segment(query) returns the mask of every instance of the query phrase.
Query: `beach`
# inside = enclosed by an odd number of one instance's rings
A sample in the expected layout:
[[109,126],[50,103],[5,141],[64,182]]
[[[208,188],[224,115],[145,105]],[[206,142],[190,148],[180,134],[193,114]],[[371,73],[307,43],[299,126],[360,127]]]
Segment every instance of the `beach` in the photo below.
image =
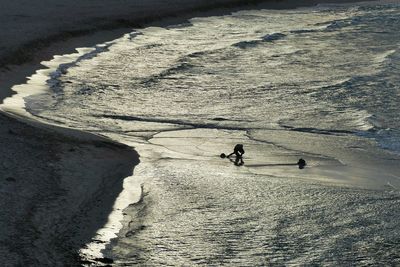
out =
[[245,8],[290,8],[314,5],[320,3],[340,3],[353,2],[346,0],[326,1],[311,0],[295,1],[268,1],[256,0],[252,1],[230,0],[219,0],[214,2],[190,0],[168,1],[159,1],[155,0],[143,2],[131,1],[127,4],[121,0],[116,0],[111,2],[107,1],[70,1],[66,3],[56,4],[52,1],[42,1],[33,5],[26,5],[24,1],[1,2],[1,29],[2,37],[0,41],[0,83],[3,88],[0,92],[0,98],[3,99],[11,94],[10,88],[15,84],[22,83],[40,67],[40,61],[49,60],[53,55],[71,53],[78,47],[87,47],[115,39],[133,28],[138,28],[151,24],[166,25],[175,23],[199,15],[203,16],[227,13]]
[[[153,168],[152,161],[160,160],[162,167],[177,172],[191,171],[194,163],[182,164],[182,170],[174,169],[169,160],[202,162],[205,156],[214,170],[227,168],[219,163],[212,163],[213,157],[236,142],[243,142],[260,158],[269,160],[272,165],[267,165],[254,157],[247,161],[249,173],[260,175],[273,173],[277,178],[298,173],[290,165],[305,155],[322,169],[309,169],[300,178],[350,186],[363,186],[367,188],[398,188],[397,166],[398,156],[384,151],[375,152],[376,142],[355,138],[351,140],[360,145],[350,149],[341,133],[327,133],[325,142],[335,150],[314,146],[313,130],[287,127],[290,131],[267,130],[270,138],[264,147],[260,148],[258,141],[264,138],[262,131],[254,131],[250,139],[247,130],[224,125],[220,117],[214,120],[222,123],[220,129],[210,130],[208,126],[166,120],[167,129],[143,131],[143,140],[149,141],[150,145],[130,140],[123,144],[105,131],[79,131],[64,123],[52,124],[46,119],[38,119],[19,108],[4,109],[0,115],[1,164],[0,175],[3,181],[0,191],[2,202],[0,208],[3,215],[0,223],[2,227],[0,253],[5,266],[31,265],[42,266],[71,266],[90,265],[94,266],[112,264],[114,260],[103,255],[84,259],[80,254],[87,244],[99,244],[103,250],[111,238],[128,236],[131,231],[132,216],[139,213],[143,192],[134,197],[139,204],[125,203],[120,207],[114,203],[124,190],[124,181],[134,181],[137,168],[142,178],[147,175],[146,168]],[[27,78],[43,67],[41,61],[50,61],[54,56],[74,53],[77,47],[91,47],[120,38],[134,29],[150,26],[156,27],[184,23],[192,17],[229,14],[242,9],[280,8],[292,8],[330,2],[353,2],[349,1],[303,1],[294,3],[290,1],[252,1],[248,6],[245,1],[215,1],[211,4],[206,1],[121,1],[72,1],[66,2],[43,1],[29,6],[23,1],[2,3],[0,26],[0,100],[13,95],[12,86],[25,83]],[[96,240],[98,233],[110,220],[110,214],[118,210],[119,216],[125,213],[120,225],[113,230],[113,234],[103,240]],[[126,116],[106,115],[103,120],[114,118],[121,124],[139,119]],[[386,171],[385,182],[376,181],[375,177],[381,174],[382,169]],[[236,179],[240,179],[234,169],[224,169]],[[196,150],[199,146],[208,152],[201,153]],[[113,245],[118,251],[120,244],[116,240]],[[170,197],[166,192],[160,192],[159,196]],[[145,122],[153,123],[158,127],[159,120]],[[198,166],[200,170],[207,172],[207,167]],[[180,202],[172,197],[174,206]],[[141,157],[145,158],[144,164],[140,165]],[[135,146],[144,153],[139,155]],[[292,140],[302,140],[301,145]],[[276,185],[284,187],[279,180]],[[208,187],[200,182],[199,187]],[[353,178],[347,180],[349,172]],[[113,248],[108,247],[109,256]],[[134,229],[141,229],[139,223]],[[190,202],[189,196],[183,198]],[[304,146],[313,148],[308,151]]]
[[35,128],[17,120],[1,115],[2,125],[1,131],[2,163],[1,172],[2,184],[1,188],[2,236],[1,257],[5,266],[30,265],[38,265],[43,266],[67,263],[73,265],[79,265],[79,260],[75,252],[86,242],[90,240],[98,228],[102,226],[107,218],[116,197],[122,189],[122,180],[131,174],[134,166],[138,161],[138,155],[129,148],[114,144],[108,141],[89,136],[79,139],[51,131]]
[[[123,179],[132,174],[133,168],[138,162],[138,155],[131,149],[115,145],[105,139],[100,141],[95,137],[83,134],[72,138],[69,132],[63,134],[53,129],[39,129],[38,125],[30,127],[24,119],[1,115],[1,158],[2,166],[0,170],[3,183],[1,188],[2,210],[1,258],[5,266],[27,265],[54,266],[65,265],[76,266],[80,265],[79,250],[84,244],[89,243],[96,232],[105,224],[116,198],[122,189]],[[50,59],[53,55],[73,52],[78,47],[90,46],[114,39],[129,31],[133,27],[170,16],[175,16],[204,5],[195,1],[173,1],[171,6],[167,1],[132,1],[127,6],[126,1],[73,1],[65,2],[43,1],[28,5],[23,1],[1,1],[0,80],[0,96],[2,100],[12,94],[11,87],[17,84],[24,83],[28,77],[41,67],[41,61]]]

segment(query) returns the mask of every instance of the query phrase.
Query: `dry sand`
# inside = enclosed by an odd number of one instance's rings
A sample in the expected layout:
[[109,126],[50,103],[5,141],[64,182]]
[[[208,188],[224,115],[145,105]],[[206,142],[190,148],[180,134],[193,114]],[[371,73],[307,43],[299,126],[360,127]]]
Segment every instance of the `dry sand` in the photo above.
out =
[[[121,191],[123,179],[131,174],[134,167],[138,162],[138,155],[134,150],[90,134],[74,132],[73,136],[61,128],[56,131],[51,127],[37,127],[38,124],[0,114],[0,144],[1,148],[0,159],[0,196],[1,200],[0,209],[2,215],[0,221],[0,254],[3,266],[40,266],[79,265],[78,250],[94,236],[96,231],[104,225],[111,210],[115,199]],[[40,65],[40,61],[50,59],[52,55],[72,52],[75,47],[89,46],[119,37],[131,27],[136,27],[167,16],[173,19],[176,15],[181,20],[199,14],[194,12],[209,10],[216,7],[228,7],[240,3],[256,3],[264,1],[218,0],[214,1],[200,0],[176,0],[172,1],[154,0],[148,1],[126,0],[74,0],[64,1],[46,0],[36,1],[18,0],[10,1],[0,0],[0,102],[6,97],[11,95],[11,86],[25,81]],[[271,1],[262,6],[270,8],[285,8],[322,2],[351,2],[347,0],[325,1],[303,0],[301,1]]]
[[123,178],[129,176],[137,162],[138,154],[129,148],[100,140],[90,141],[90,135],[84,141],[30,126],[0,114],[0,118],[2,125],[0,129],[1,162],[0,175],[0,196],[2,200],[0,206],[1,217],[0,222],[0,256],[3,266],[55,266],[61,263],[77,264],[77,251],[83,244],[88,242],[98,229],[104,225],[112,208],[115,199],[122,189]]

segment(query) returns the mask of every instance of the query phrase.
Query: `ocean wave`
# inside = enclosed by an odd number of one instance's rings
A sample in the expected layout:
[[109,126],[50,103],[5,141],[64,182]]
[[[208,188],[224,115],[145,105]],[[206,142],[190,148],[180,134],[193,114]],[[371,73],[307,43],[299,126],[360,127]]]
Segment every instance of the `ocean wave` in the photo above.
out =
[[268,34],[262,37],[262,40],[266,42],[269,42],[281,39],[285,37],[286,37],[286,35],[282,33],[274,33],[272,34]]
[[350,25],[344,21],[333,21],[328,25],[327,24],[326,29],[327,31],[331,31],[335,30],[340,29],[348,25]]
[[376,55],[374,59],[374,62],[377,63],[384,63],[390,61],[392,56],[396,54],[399,51],[395,49],[391,49],[389,50],[388,50]]
[[298,30],[291,30],[290,33],[296,34],[311,33],[321,31],[317,29],[300,29]]
[[[109,51],[109,48],[116,43],[119,39],[112,41],[97,45],[91,48],[77,48],[78,53],[74,56],[75,55],[68,55],[63,57],[65,58],[61,61],[68,61],[63,63],[59,64],[57,68],[49,74],[49,78],[46,82],[52,91],[58,93],[62,92],[62,87],[63,89],[62,83],[59,78],[63,75],[67,74],[68,70],[83,61],[92,59],[102,53]],[[132,32],[125,35],[124,38],[131,40],[142,33],[138,32]]]
[[[110,47],[119,41],[121,39],[116,39],[116,40],[97,45],[93,47],[85,48],[77,48],[78,53],[70,55],[62,56],[55,61],[59,62],[61,61],[56,69],[49,74],[49,78],[46,82],[52,91],[58,93],[62,92],[63,84],[60,80],[60,76],[67,74],[69,69],[77,65],[83,61],[92,59],[96,57],[100,54],[109,51]],[[134,31],[124,35],[125,36],[121,37],[131,41],[136,37],[142,34],[141,32]]]
[[69,68],[76,66],[80,61],[87,60],[94,58],[99,54],[108,51],[108,48],[112,45],[110,44],[106,44],[104,45],[97,45],[96,47],[88,49],[89,50],[81,50],[80,53],[84,53],[80,56],[79,56],[74,60],[70,62],[60,64],[54,71],[49,74],[49,79],[47,80],[47,84],[53,92],[59,93],[62,92],[62,87],[63,89],[62,83],[59,79],[61,76],[67,74]]
[[193,26],[193,23],[189,22],[185,22],[183,23],[182,23],[174,25],[167,26],[164,28],[169,29],[177,29],[191,27]]
[[243,49],[254,47],[260,44],[267,42],[271,42],[279,40],[287,36],[285,35],[287,34],[279,33],[271,33],[273,34],[268,34],[262,37],[261,38],[261,39],[245,41],[241,41],[233,44],[232,46]]
[[327,135],[337,135],[352,134],[355,132],[354,131],[339,129],[322,129],[310,127],[296,127],[283,124],[279,123],[280,126],[285,129],[292,131],[300,132],[311,133]]
[[256,46],[263,41],[259,40],[253,40],[251,41],[244,41],[238,42],[232,45],[232,46],[243,49],[251,47],[255,47]]
[[[102,114],[100,115],[93,115],[93,117],[103,118],[110,119],[126,121],[132,121],[149,122],[167,124],[178,125],[188,129],[196,128],[211,129],[235,130],[248,130],[248,127],[243,127],[225,124],[223,125],[217,123],[232,121],[225,118],[213,118],[209,119],[214,123],[188,121],[180,119],[160,118],[142,117],[136,116],[122,115]],[[249,122],[246,120],[232,120],[235,121],[244,121]],[[261,128],[251,128],[254,129],[263,129]]]
[[396,154],[400,155],[400,130],[393,128],[383,128],[379,121],[372,119],[370,122],[375,125],[373,128],[367,131],[360,131],[356,133],[359,136],[374,139],[377,143],[380,148],[390,151]]
[[394,152],[397,154],[400,154],[400,131],[396,129],[388,128],[387,129],[383,129],[378,132],[377,133],[375,138],[381,148]]
[[366,122],[370,126],[368,130],[370,132],[375,132],[380,130],[384,128],[384,120],[376,115],[372,114],[371,115],[365,118],[365,124]]
[[186,56],[189,58],[195,58],[203,56],[210,53],[210,51],[198,51],[191,53]]
[[353,124],[355,128],[355,133],[362,131],[367,132],[371,132],[376,131],[377,127],[380,124],[374,123],[373,124],[373,119],[376,115],[371,114],[365,110],[352,110],[350,111],[353,115]]
[[196,66],[187,62],[180,62],[180,63],[176,65],[166,69],[155,75],[148,77],[141,82],[141,84],[148,86],[152,84],[156,83],[163,79],[175,79],[173,78],[168,76],[171,76],[177,73],[187,71]]
[[328,21],[320,23],[315,24],[314,26],[321,27],[321,26],[325,28],[321,29],[326,32],[335,31],[348,27],[353,26],[360,24],[362,20],[361,17],[356,16],[354,17],[344,19]]
[[166,68],[158,73],[148,77],[140,83],[147,85],[156,83],[163,79],[175,79],[171,77],[175,74],[189,71],[197,66],[195,63],[191,63],[194,59],[199,58],[210,55],[220,53],[222,54],[222,52],[226,48],[219,48],[215,49],[211,49],[202,51],[197,51],[186,54],[179,57],[176,64]]
[[126,36],[127,39],[131,41],[133,41],[137,36],[142,35],[142,33],[137,31],[133,31],[135,32],[128,33]]

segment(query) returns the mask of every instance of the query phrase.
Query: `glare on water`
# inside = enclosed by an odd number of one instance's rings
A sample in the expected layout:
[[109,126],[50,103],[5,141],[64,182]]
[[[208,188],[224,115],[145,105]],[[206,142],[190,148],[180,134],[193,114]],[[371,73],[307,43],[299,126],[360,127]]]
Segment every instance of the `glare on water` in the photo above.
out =
[[[398,64],[400,59],[399,44],[400,9],[397,4],[350,7],[333,6],[283,11],[262,10],[238,12],[228,16],[191,19],[189,24],[141,29],[96,49],[67,65],[62,65],[49,81],[52,91],[25,98],[28,111],[46,120],[102,134],[135,147],[141,156],[141,163],[135,170],[135,175],[144,181],[142,200],[126,209],[121,231],[104,252],[118,264],[158,265],[253,266],[295,264],[355,265],[399,264],[399,169],[394,163],[400,150],[399,89]],[[239,167],[217,156],[223,152],[228,153],[237,142],[245,145],[244,166]],[[306,158],[309,164],[302,172],[293,165],[301,157]]]

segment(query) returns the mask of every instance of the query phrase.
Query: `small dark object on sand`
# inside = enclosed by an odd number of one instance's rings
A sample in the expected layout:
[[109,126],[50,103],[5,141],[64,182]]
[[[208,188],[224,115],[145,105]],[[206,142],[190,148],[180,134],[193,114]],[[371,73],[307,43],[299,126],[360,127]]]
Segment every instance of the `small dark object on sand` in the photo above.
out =
[[226,154],[225,153],[221,153],[223,154],[220,154],[221,159],[222,158],[226,158]]
[[299,169],[303,169],[306,165],[306,161],[304,159],[300,158],[297,164],[299,167]]

